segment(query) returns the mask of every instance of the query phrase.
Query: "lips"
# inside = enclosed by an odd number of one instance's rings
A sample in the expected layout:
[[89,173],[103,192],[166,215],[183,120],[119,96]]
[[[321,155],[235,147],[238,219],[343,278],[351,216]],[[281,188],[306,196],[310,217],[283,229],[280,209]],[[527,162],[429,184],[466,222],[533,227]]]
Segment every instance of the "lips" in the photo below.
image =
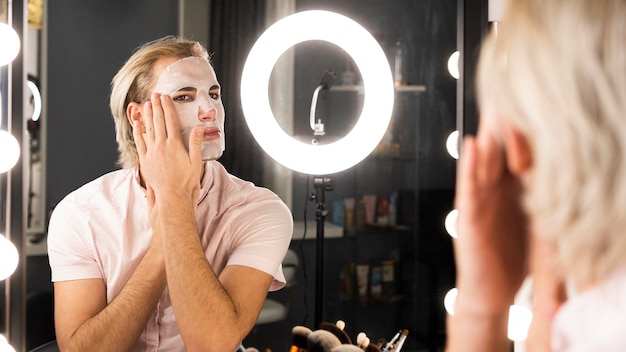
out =
[[215,127],[209,127],[211,128],[206,128],[204,129],[203,138],[204,141],[209,141],[218,139],[222,136],[221,135],[219,128]]

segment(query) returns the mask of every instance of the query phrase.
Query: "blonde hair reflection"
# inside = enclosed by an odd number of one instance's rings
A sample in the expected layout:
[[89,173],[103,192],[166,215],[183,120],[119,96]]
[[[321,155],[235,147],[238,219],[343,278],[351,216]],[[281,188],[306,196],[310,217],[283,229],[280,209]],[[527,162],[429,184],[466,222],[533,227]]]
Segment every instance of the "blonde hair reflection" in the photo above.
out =
[[612,270],[626,262],[626,143],[626,25],[626,0],[514,0],[509,3],[496,35],[492,32],[484,45],[478,71],[478,87],[481,110],[498,112],[484,116],[497,126],[496,117],[505,119],[527,137],[533,151],[533,169],[527,180],[526,207],[532,218],[535,233],[553,240],[557,246],[557,263],[563,274],[580,285],[590,284],[603,278]]

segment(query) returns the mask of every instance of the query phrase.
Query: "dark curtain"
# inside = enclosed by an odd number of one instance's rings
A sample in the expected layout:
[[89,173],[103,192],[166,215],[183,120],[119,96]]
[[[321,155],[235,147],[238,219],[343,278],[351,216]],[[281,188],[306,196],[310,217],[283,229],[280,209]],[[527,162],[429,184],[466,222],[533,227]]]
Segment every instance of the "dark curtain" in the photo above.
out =
[[226,149],[220,161],[230,173],[263,187],[263,168],[264,152],[252,136],[246,124],[241,107],[240,94],[240,81],[244,63],[250,50],[265,28],[265,1],[211,1],[210,15],[208,49],[212,56],[212,62],[222,89],[222,98],[226,113],[225,125]]

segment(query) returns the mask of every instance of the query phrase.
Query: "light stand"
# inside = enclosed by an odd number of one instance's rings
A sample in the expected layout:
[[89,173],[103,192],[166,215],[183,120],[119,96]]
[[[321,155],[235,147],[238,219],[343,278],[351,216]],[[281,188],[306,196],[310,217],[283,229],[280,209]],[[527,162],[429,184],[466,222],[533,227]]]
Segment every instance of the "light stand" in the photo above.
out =
[[[253,136],[266,153],[276,161],[289,169],[314,176],[316,209],[317,232],[317,256],[315,324],[316,329],[322,314],[324,221],[328,213],[325,204],[325,192],[332,189],[330,178],[324,176],[345,170],[357,164],[371,153],[379,143],[388,127],[393,109],[394,93],[393,81],[387,57],[377,41],[364,27],[348,17],[332,12],[320,10],[311,10],[296,13],[283,18],[270,26],[258,39],[250,51],[243,68],[241,83],[241,103],[245,119]],[[304,143],[292,137],[277,123],[267,95],[259,93],[267,90],[274,65],[285,51],[297,44],[313,40],[322,40],[336,45],[344,50],[354,61],[361,74],[364,98],[361,114],[351,131],[341,139],[328,144],[320,145],[314,140],[312,144]],[[311,123],[314,132],[323,125],[312,118]],[[316,94],[323,88],[318,87]]]
[[[313,185],[315,189],[315,193],[310,196],[310,201],[316,201],[316,266],[315,297],[314,326],[316,329],[321,322],[323,314],[323,288],[324,266],[324,232],[325,220],[328,213],[325,202],[325,192],[333,190],[332,179],[327,176],[314,176],[313,181]],[[319,144],[319,138],[325,135],[324,125],[321,119],[316,119],[316,111],[317,103],[320,92],[324,93],[322,94],[323,99],[335,80],[335,75],[332,70],[328,70],[323,74],[319,85],[314,91],[310,111],[310,126],[313,131],[313,138],[311,142],[314,146]]]
[[315,194],[311,194],[310,201],[316,201],[316,281],[314,324],[315,329],[320,325],[323,312],[323,302],[324,252],[324,232],[325,220],[328,213],[325,202],[325,192],[333,190],[332,180],[330,177],[324,176],[315,176],[313,179],[313,183],[315,190]]

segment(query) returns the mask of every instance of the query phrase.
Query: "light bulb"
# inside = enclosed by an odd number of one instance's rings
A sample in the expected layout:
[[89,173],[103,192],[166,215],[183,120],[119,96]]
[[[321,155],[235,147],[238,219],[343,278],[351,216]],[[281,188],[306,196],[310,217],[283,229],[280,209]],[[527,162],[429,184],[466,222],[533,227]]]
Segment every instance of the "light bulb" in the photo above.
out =
[[459,70],[459,58],[460,54],[459,51],[455,51],[455,52],[451,54],[448,60],[447,65],[450,75],[456,79],[459,79],[460,75]]
[[0,352],[15,352],[15,350],[8,342],[4,335],[0,334]]
[[456,238],[458,237],[457,229],[458,229],[457,223],[458,221],[458,210],[454,209],[447,214],[447,215],[445,219],[444,224],[446,230],[451,237]]
[[4,343],[0,342],[0,352],[16,352],[16,351],[8,342]]
[[19,260],[19,255],[17,249],[14,244],[1,234],[0,235],[0,281],[5,279],[12,275],[17,267]]
[[0,22],[0,46],[3,48],[0,51],[0,66],[3,66],[13,61],[19,52],[20,48],[20,40],[18,35],[14,29],[8,25]]
[[20,149],[19,144],[15,137],[6,131],[0,130],[0,149],[2,152],[0,155],[0,173],[6,172],[12,168],[17,162],[19,158],[20,154]]
[[526,340],[533,315],[531,311],[526,307],[519,305],[512,305],[509,310],[508,333],[508,338],[513,341],[522,341]]
[[451,288],[446,294],[444,298],[444,307],[446,311],[449,315],[453,316],[455,312],[455,309],[456,301],[458,293],[458,289],[456,288]]
[[458,159],[459,157],[459,147],[458,149],[459,142],[459,134],[458,130],[454,130],[448,137],[446,141],[446,148],[448,152],[454,159]]

